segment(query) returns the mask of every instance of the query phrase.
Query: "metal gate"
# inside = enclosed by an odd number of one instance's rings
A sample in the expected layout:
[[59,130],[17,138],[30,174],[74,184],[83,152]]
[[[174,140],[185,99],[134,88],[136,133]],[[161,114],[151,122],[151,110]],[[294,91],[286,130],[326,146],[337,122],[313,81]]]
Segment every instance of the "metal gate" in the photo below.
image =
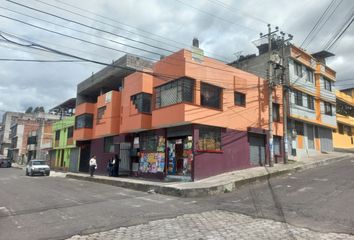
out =
[[265,165],[265,157],[266,159],[265,150],[266,150],[265,143],[265,135],[249,133],[248,140],[249,140],[250,150],[250,161],[251,165],[255,165],[257,166],[261,165],[261,166]]
[[71,149],[70,150],[70,160],[69,171],[72,172],[78,172],[78,168],[79,152],[79,148],[73,148]]
[[131,143],[120,143],[119,146],[119,156],[121,160],[119,167],[119,174],[129,174],[131,169],[130,153],[131,151]]
[[307,125],[307,131],[308,145],[308,149],[315,149],[314,136],[314,134],[313,125]]
[[331,129],[323,128],[319,128],[320,143],[321,147],[321,152],[329,152],[333,151],[332,131]]

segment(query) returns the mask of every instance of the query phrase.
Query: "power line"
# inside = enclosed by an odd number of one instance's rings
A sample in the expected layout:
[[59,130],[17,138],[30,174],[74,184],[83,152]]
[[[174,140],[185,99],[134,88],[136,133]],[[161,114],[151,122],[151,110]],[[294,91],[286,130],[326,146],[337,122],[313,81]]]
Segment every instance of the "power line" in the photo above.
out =
[[336,0],[332,0],[325,10],[317,21],[316,23],[310,31],[304,40],[301,44],[300,46],[301,48],[310,36],[315,30],[318,26],[319,24],[323,19],[329,10],[333,5]]
[[354,20],[354,15],[353,13],[352,18],[345,28],[341,30],[340,34],[336,37],[326,49],[328,50],[333,47],[336,42],[340,40],[340,39],[349,27],[350,27]]
[[45,62],[50,63],[67,62],[71,63],[74,62],[82,62],[84,61],[76,60],[48,60],[32,59],[23,59],[7,58],[0,58],[0,61],[17,62],[38,62],[43,63]]

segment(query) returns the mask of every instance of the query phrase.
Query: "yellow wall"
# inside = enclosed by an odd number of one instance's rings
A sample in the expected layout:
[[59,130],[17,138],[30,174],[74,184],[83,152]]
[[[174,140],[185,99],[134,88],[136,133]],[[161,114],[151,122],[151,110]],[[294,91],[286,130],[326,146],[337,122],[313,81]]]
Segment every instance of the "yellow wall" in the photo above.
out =
[[[333,143],[335,148],[354,148],[354,144],[353,144],[352,143],[352,138],[354,143],[354,137],[354,136],[349,136],[345,133],[343,134],[339,134],[338,130],[335,132],[333,132]],[[352,127],[352,133],[354,133],[354,127]]]

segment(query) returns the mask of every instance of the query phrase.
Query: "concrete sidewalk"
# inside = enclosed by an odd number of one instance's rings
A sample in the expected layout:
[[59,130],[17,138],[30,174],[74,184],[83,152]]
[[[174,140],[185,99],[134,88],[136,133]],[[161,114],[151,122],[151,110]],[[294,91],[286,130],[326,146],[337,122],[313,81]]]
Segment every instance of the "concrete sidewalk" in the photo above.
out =
[[342,160],[348,157],[352,157],[354,161],[354,154],[348,153],[331,153],[329,154],[323,154],[319,156],[309,158],[299,161],[290,161],[289,164],[277,164],[273,167],[257,167],[230,172],[193,182],[174,182],[154,181],[136,178],[126,178],[122,177],[114,178],[106,176],[101,176],[97,175],[91,178],[88,174],[78,173],[67,173],[66,177],[80,180],[84,180],[137,190],[146,192],[149,191],[162,194],[183,197],[201,197],[210,195],[214,195],[235,190],[241,186],[253,182],[265,180],[269,178],[284,174],[316,167],[329,164],[333,162]]

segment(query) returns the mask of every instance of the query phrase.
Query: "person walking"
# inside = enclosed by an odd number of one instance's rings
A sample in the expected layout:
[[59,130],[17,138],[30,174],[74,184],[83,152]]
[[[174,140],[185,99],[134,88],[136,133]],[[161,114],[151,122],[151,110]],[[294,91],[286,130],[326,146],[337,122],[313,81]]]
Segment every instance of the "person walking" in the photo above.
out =
[[89,162],[89,164],[90,176],[93,177],[94,173],[97,168],[96,156],[94,155],[93,155]]

